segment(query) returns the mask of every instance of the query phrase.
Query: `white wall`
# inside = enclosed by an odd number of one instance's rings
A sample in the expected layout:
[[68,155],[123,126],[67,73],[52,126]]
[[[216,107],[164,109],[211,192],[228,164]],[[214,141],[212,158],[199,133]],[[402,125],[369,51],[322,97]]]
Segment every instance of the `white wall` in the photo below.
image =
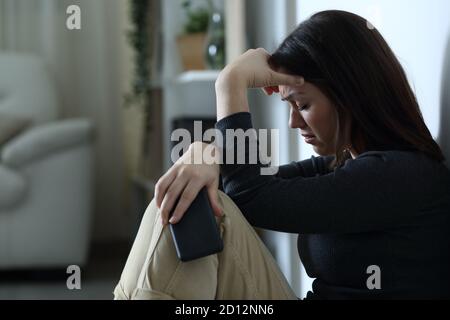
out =
[[[450,156],[450,131],[448,127],[450,122],[450,91],[450,1],[446,0],[392,0],[297,0],[297,16],[298,22],[303,21],[314,13],[323,10],[338,9],[352,12],[367,18],[382,34],[390,45],[405,68],[409,79],[415,91],[427,125],[435,139],[439,138],[448,156]],[[312,149],[301,143],[301,159],[309,158],[312,153]],[[307,283],[307,276],[302,273],[303,284]],[[302,287],[302,295],[306,288]]]

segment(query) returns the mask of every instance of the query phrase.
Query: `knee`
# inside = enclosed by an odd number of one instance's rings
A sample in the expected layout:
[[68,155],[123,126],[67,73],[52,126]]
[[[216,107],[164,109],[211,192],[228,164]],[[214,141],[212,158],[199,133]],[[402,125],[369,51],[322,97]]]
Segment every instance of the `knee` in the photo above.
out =
[[144,216],[146,215],[155,216],[159,215],[159,210],[156,204],[156,200],[154,199],[152,199],[146,210],[144,214]]
[[114,291],[114,295],[116,299],[128,299],[130,298],[138,283],[141,274],[146,265],[146,259],[150,249],[151,245],[155,245],[156,240],[155,237],[159,237],[161,224],[159,211],[154,200],[147,207],[141,220],[139,229],[121,275],[120,280]]
[[244,219],[244,217],[241,211],[235,203],[228,195],[221,191],[219,191],[219,202],[222,208],[222,212],[226,215],[225,216],[233,218],[234,217],[240,217]]

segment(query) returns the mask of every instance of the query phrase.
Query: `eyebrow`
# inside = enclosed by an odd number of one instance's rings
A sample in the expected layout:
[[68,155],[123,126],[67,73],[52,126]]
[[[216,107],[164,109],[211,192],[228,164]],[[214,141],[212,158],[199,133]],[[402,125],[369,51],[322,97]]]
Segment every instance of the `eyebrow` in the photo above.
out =
[[293,97],[298,96],[305,96],[305,94],[300,92],[295,92],[290,94],[286,97],[282,97],[282,99],[280,100],[284,101],[288,101],[292,99]]

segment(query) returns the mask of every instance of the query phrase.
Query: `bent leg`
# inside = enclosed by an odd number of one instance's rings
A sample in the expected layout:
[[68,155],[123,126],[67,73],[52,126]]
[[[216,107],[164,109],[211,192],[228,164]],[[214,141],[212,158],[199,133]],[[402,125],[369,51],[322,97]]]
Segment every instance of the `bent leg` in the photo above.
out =
[[162,225],[160,213],[153,199],[147,209],[142,220],[140,227],[119,282],[114,291],[115,300],[167,300],[171,299],[190,300],[211,300],[215,298],[217,283],[217,273],[218,265],[217,254],[186,263],[181,262],[178,258],[169,228]]
[[224,246],[224,250],[219,255],[218,289],[216,299],[221,300],[294,300],[298,299],[285,278],[275,260],[254,229],[245,218],[240,210],[232,200],[226,194],[221,194],[220,199],[223,210],[225,214],[222,223]]
[[169,228],[163,228],[159,212],[153,200],[145,213],[138,233],[119,282],[114,291],[115,299],[179,299],[183,300],[242,299],[297,299],[270,253],[237,207],[228,196],[220,191],[219,198],[225,216],[218,220],[224,244],[224,249],[221,253],[189,262],[181,262],[178,258]]

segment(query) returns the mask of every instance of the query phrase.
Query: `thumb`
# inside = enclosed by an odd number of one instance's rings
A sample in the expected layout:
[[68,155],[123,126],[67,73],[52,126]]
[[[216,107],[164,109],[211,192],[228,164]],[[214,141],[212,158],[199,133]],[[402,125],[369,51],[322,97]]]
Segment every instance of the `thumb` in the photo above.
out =
[[217,187],[213,186],[209,186],[207,190],[209,199],[214,213],[216,216],[220,217],[224,214],[222,214],[222,209],[219,203],[218,196],[218,191]]
[[272,75],[271,80],[270,86],[288,85],[295,86],[300,86],[304,85],[305,81],[303,77],[295,75],[291,75],[283,73],[272,71]]

